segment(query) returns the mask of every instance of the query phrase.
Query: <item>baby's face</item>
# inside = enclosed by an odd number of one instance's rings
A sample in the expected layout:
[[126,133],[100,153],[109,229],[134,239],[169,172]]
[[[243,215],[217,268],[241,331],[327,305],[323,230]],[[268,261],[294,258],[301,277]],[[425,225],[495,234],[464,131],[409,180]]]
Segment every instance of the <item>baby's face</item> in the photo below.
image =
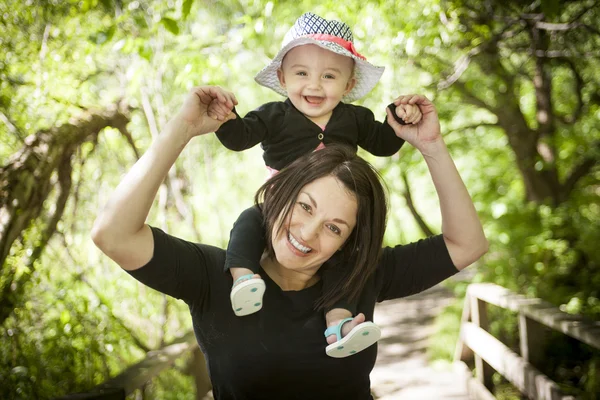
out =
[[285,56],[278,74],[282,86],[287,90],[288,96],[293,105],[312,121],[320,125],[324,125],[328,122],[334,108],[338,105],[342,98],[346,94],[354,87],[355,81],[353,77],[354,60],[349,57],[343,56],[315,45],[301,45],[290,50]]

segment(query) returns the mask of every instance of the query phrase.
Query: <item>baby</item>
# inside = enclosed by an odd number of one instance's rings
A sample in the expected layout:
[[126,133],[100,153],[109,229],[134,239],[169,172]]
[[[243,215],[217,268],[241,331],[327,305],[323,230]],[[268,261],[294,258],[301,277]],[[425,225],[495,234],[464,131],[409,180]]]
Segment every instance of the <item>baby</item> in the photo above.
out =
[[[378,122],[368,108],[347,104],[366,95],[378,82],[385,68],[371,65],[354,47],[352,31],[346,23],[325,19],[311,13],[304,13],[284,37],[283,46],[276,56],[255,78],[257,82],[288,98],[284,101],[267,103],[241,118],[234,108],[238,103],[234,94],[222,89],[208,108],[209,117],[227,121],[215,133],[224,146],[232,150],[243,151],[261,142],[265,164],[272,175],[305,153],[321,149],[331,143],[343,143],[354,147],[358,146],[377,156],[390,156],[396,153],[404,143],[386,122]],[[262,214],[259,209],[253,207],[244,211],[235,223],[230,236],[225,267],[232,275],[234,281],[230,297],[234,313],[241,317],[261,310],[265,284],[258,273],[265,242]],[[343,262],[334,256],[323,265],[323,293],[337,293],[324,300],[327,345],[326,352],[331,357],[345,357],[367,348],[380,338],[380,329],[373,322],[362,322],[350,329],[357,307],[357,299],[348,299],[340,295],[345,276]],[[401,105],[397,99],[386,110],[387,118],[394,118],[402,124],[417,124],[423,115],[417,105]],[[308,255],[311,249],[300,242],[298,238],[291,237],[289,243],[300,252]],[[329,227],[334,235],[337,227],[333,225]]]

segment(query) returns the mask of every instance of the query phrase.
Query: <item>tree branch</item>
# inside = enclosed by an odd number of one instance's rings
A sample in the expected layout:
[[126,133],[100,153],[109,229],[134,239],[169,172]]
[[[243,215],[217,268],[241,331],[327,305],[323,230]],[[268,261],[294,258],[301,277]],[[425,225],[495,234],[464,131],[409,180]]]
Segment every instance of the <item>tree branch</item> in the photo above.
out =
[[[496,109],[479,98],[470,91],[463,82],[457,80],[451,85],[460,91],[467,103],[471,104],[477,107],[485,109],[497,115]],[[436,61],[445,66],[449,66],[449,63],[438,56],[434,54],[430,54]],[[420,61],[414,59],[410,61],[419,68],[425,71],[426,69]],[[435,82],[432,86],[439,87],[439,82],[436,86]]]
[[[121,318],[114,314],[112,305],[106,299],[91,283],[87,278],[84,271],[81,270],[72,276],[75,281],[80,281],[87,285],[90,290],[94,293],[100,304],[106,307],[114,321],[116,321],[131,337],[135,345],[137,346],[145,352],[152,350],[151,348],[144,344],[142,340],[129,328]],[[66,237],[63,232],[59,232],[64,252],[70,260],[73,265],[81,265],[82,263],[76,260],[70,250],[71,245],[67,241]]]
[[[546,65],[547,61],[544,58],[536,57],[534,61],[534,75],[532,81],[534,86],[536,103],[536,119],[538,126],[536,133],[538,137],[551,136],[554,134],[555,130],[554,116],[552,104],[552,84],[551,77]],[[550,39],[547,34],[536,29],[534,25],[528,31],[531,41],[531,46],[532,52],[543,51],[547,51],[550,44]],[[555,149],[550,149],[553,154]]]
[[403,170],[401,176],[404,183],[405,190],[403,191],[403,195],[406,201],[408,207],[413,217],[421,230],[426,237],[432,236],[435,234],[418,212],[415,207],[413,202],[412,197],[410,186],[408,181],[407,174],[405,170]]
[[[99,111],[88,110],[78,118],[71,119],[68,123],[46,130],[42,130],[26,138],[24,146],[8,160],[8,164],[0,166],[0,265],[6,282],[16,283],[14,272],[5,268],[5,262],[15,241],[37,220],[50,220],[41,236],[34,235],[28,239],[32,243],[39,243],[34,253],[26,257],[25,264],[33,268],[35,261],[54,232],[57,221],[61,218],[70,187],[71,159],[76,150],[84,143],[95,140],[98,134],[108,126],[117,127],[126,125],[129,120],[129,116],[116,106]],[[20,298],[13,297],[13,291],[8,285],[2,285],[0,295],[0,325],[9,316]],[[49,218],[45,210],[44,202],[54,189],[52,180],[57,172],[60,182],[58,198],[59,204],[54,208]]]
[[576,57],[595,58],[600,57],[600,51],[579,53],[574,52],[570,50],[539,50],[541,49],[533,50],[530,49],[528,52],[529,55],[534,56],[540,58],[563,58],[567,57],[571,58]]
[[575,91],[577,98],[577,105],[572,115],[563,117],[560,119],[567,124],[571,124],[579,120],[583,113],[584,106],[583,97],[583,91],[585,83],[582,77],[577,70],[574,62],[567,58],[560,58],[559,60],[568,66],[573,74],[575,78]]
[[10,133],[13,133],[23,144],[24,142],[25,135],[17,128],[15,123],[6,115],[1,111],[0,112],[0,119],[5,125]]
[[129,144],[133,151],[137,161],[138,160],[139,160],[141,156],[140,152],[136,145],[134,140],[131,134],[127,129],[126,126],[119,126],[117,128],[122,135],[124,136],[128,144]]
[[[72,195],[73,197],[72,210],[74,216],[77,212],[79,201],[79,196],[81,185],[84,179],[83,174],[79,173],[79,178],[76,182]],[[97,145],[97,141],[95,139],[92,143],[92,148],[88,154],[84,158],[81,154],[81,148],[78,149],[78,155],[77,157],[79,161],[79,172],[84,168],[85,164],[89,157],[95,150]]]
[[449,135],[458,132],[462,132],[466,130],[475,129],[479,127],[488,127],[501,128],[501,126],[497,123],[475,123],[473,124],[464,126],[450,130],[445,131],[445,135]]
[[567,199],[575,187],[578,181],[589,173],[594,167],[598,165],[599,161],[596,155],[600,150],[600,141],[595,141],[592,145],[592,154],[581,160],[578,165],[574,166],[570,173],[565,180],[562,186],[561,191],[563,199]]
[[[450,86],[460,78],[462,74],[468,67],[472,58],[481,53],[486,51],[491,48],[497,48],[497,43],[504,39],[507,39],[515,36],[525,29],[525,25],[519,26],[514,30],[510,29],[520,19],[513,19],[505,24],[504,28],[491,36],[489,40],[471,49],[464,55],[459,58],[454,64],[454,72],[438,83],[438,90],[444,90]],[[493,18],[493,14],[489,15]]]
[[453,85],[462,95],[466,102],[475,106],[485,109],[498,116],[498,111],[496,107],[494,107],[482,100],[466,87],[465,83],[460,81],[456,81]]
[[460,78],[464,72],[468,67],[473,56],[479,53],[480,50],[478,46],[477,48],[472,49],[466,54],[462,56],[456,61],[454,65],[454,69],[453,73],[448,76],[444,79],[438,82],[437,86],[438,90],[443,90],[448,88]]
[[589,7],[583,9],[580,13],[575,16],[571,22],[565,23],[552,23],[540,21],[536,22],[536,28],[541,30],[554,31],[565,31],[580,27],[583,27],[595,33],[600,34],[600,32],[594,28],[586,24],[578,22],[587,12],[598,6],[598,2],[593,1]]

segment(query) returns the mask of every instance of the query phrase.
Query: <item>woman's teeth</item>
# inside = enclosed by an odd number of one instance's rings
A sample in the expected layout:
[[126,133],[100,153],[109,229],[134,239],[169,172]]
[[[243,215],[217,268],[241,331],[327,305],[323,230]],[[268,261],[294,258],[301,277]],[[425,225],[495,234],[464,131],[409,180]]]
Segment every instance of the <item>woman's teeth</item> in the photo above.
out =
[[302,245],[289,233],[288,234],[288,239],[291,244],[298,250],[305,254],[310,252],[312,249],[308,247],[306,247]]

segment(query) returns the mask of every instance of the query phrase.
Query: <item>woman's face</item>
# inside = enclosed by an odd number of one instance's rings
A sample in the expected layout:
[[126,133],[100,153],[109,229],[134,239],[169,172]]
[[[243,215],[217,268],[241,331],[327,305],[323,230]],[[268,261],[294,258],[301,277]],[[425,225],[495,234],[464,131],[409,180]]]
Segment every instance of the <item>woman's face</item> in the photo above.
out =
[[277,261],[283,268],[296,271],[315,271],[337,251],[342,247],[356,225],[357,202],[354,196],[335,178],[330,175],[316,180],[308,184],[301,189],[290,213],[288,220],[283,223],[281,231],[277,232],[282,215],[273,228],[272,237],[272,243]]

